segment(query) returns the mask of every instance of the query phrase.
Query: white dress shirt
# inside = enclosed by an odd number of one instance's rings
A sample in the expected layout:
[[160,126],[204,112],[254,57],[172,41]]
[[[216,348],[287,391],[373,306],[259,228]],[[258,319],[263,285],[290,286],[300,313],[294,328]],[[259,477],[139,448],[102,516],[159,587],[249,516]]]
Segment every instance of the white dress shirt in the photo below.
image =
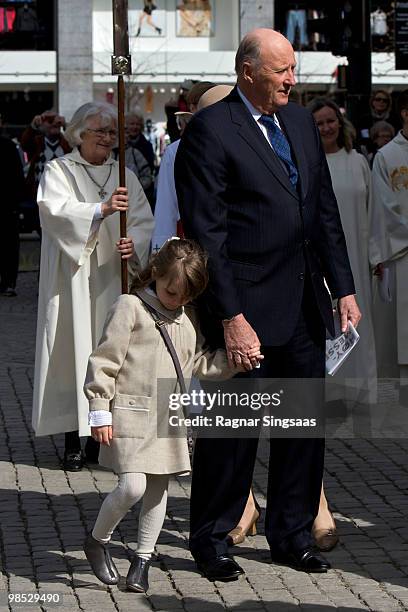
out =
[[[237,89],[239,95],[251,114],[271,148],[274,150],[273,146],[269,139],[268,132],[266,126],[259,121],[263,115],[259,110],[255,108],[252,104],[245,96],[239,88],[238,86]],[[286,174],[289,174],[288,169],[286,165],[278,155],[277,156],[278,160],[284,170]],[[276,125],[280,130],[282,129],[279,123],[279,120],[274,112],[273,118]]]
[[[255,108],[252,104],[245,96],[239,88],[238,86],[237,89],[239,95],[251,114],[259,127],[270,146],[273,148],[269,140],[266,126],[259,121],[263,114],[259,110]],[[281,129],[277,116],[273,114],[274,121],[279,129]]]

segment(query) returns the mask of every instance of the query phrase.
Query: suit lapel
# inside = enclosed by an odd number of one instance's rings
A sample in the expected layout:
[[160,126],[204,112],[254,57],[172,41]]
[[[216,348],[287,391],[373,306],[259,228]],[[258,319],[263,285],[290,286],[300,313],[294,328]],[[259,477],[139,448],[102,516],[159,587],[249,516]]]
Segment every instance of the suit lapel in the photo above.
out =
[[284,130],[291,146],[292,154],[294,156],[299,174],[301,195],[304,201],[308,191],[308,180],[307,161],[302,140],[302,132],[299,127],[292,122],[285,111],[287,108],[281,110],[277,115],[280,125]]
[[297,199],[298,195],[291,184],[288,175],[284,170],[278,158],[267,142],[261,130],[249,112],[236,90],[233,90],[227,100],[229,104],[232,120],[237,126],[237,132],[245,141],[257,154],[263,162],[287,191]]

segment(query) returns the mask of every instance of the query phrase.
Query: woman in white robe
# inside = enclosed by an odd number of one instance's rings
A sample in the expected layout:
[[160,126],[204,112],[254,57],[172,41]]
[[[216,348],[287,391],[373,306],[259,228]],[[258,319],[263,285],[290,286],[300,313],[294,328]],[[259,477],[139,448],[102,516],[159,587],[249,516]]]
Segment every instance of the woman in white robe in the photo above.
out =
[[327,387],[327,399],[342,399],[361,404],[374,404],[377,400],[377,368],[372,311],[371,272],[368,249],[369,231],[369,214],[371,214],[372,200],[371,173],[366,159],[352,148],[352,127],[342,116],[336,104],[332,100],[318,99],[311,103],[311,109],[319,129],[329,168],[334,191],[337,200],[355,285],[358,304],[362,314],[362,318],[359,324],[360,341],[333,378],[334,384]]
[[[358,330],[361,339],[338,372],[326,387],[326,400],[334,400],[349,401],[353,411],[353,417],[358,419],[353,424],[361,436],[369,434],[365,407],[377,401],[377,376],[376,357],[372,314],[371,275],[368,252],[368,231],[372,192],[370,170],[367,162],[364,157],[352,149],[352,126],[345,120],[336,104],[329,99],[316,99],[308,106],[313,114],[320,133],[330,172],[334,191],[337,200],[355,285],[358,305],[362,314]],[[314,525],[314,533],[334,530],[334,521],[329,512],[326,499],[322,490],[319,513]]]
[[[78,109],[65,133],[74,148],[72,152],[47,164],[38,191],[38,201],[42,232],[42,239],[32,424],[37,436],[67,432],[64,462],[65,468],[76,471],[82,468],[82,457],[78,436],[89,436],[87,401],[83,393],[88,357],[99,341],[106,314],[121,292],[120,271],[120,258],[127,259],[130,273],[147,262],[150,241],[153,228],[153,220],[149,205],[139,182],[132,172],[126,171],[127,189],[118,189],[119,181],[118,163],[111,156],[111,151],[116,142],[117,130],[115,107],[100,103],[88,103]],[[118,210],[127,210],[127,238],[120,238]]]

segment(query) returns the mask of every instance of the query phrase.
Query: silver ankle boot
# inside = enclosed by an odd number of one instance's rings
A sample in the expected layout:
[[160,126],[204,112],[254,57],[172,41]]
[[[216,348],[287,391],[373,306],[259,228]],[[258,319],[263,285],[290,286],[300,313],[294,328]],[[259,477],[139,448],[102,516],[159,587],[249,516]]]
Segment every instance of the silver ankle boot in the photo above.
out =
[[97,540],[90,534],[86,539],[84,543],[84,551],[87,559],[96,577],[105,584],[110,585],[116,585],[119,581],[119,574],[117,569],[106,546]]
[[128,589],[135,592],[147,592],[149,587],[148,578],[148,573],[151,561],[137,555],[135,555],[131,563],[126,579],[126,584]]

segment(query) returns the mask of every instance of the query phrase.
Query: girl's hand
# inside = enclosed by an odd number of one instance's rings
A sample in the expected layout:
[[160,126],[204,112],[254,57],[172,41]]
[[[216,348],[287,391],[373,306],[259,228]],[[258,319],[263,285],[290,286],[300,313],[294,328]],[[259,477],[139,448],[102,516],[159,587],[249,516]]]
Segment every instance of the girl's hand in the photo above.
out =
[[254,348],[247,351],[247,361],[250,361],[245,367],[242,362],[237,365],[238,371],[241,372],[249,371],[256,368],[259,368],[261,362],[264,358],[260,351],[260,348]]
[[260,348],[255,348],[248,351],[248,358],[251,364],[251,368],[248,369],[260,368],[260,362],[264,359],[264,355],[260,352]]
[[112,433],[112,425],[106,425],[108,426],[91,427],[91,432],[92,438],[101,444],[106,444],[104,445],[110,446],[110,439],[111,441],[113,436]]
[[129,259],[134,253],[134,246],[132,238],[121,238],[116,244],[117,249],[120,254],[122,259]]
[[108,201],[102,203],[101,208],[102,217],[104,218],[108,216],[113,214],[118,211],[122,211],[126,212],[128,208],[128,191],[126,187],[118,187],[113,193],[111,197]]

